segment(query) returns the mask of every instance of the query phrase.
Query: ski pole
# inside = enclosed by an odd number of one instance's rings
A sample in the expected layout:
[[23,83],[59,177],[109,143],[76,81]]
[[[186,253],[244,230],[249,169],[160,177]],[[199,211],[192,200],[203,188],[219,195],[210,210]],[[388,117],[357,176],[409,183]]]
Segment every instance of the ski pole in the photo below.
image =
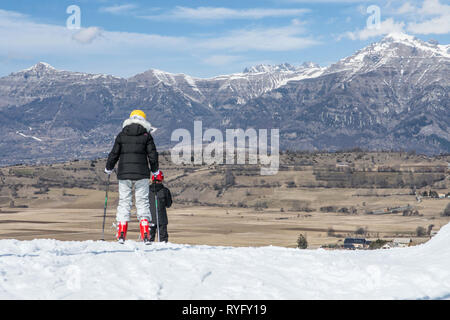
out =
[[156,184],[154,184],[155,201],[156,213],[157,230],[158,238],[158,242],[160,242],[160,235],[159,224],[159,220],[158,203],[156,189]]
[[105,225],[106,213],[107,207],[108,193],[110,181],[110,174],[108,174],[108,176],[106,188],[105,202],[104,207],[103,225],[102,228],[102,236],[101,240],[104,241],[104,233]]

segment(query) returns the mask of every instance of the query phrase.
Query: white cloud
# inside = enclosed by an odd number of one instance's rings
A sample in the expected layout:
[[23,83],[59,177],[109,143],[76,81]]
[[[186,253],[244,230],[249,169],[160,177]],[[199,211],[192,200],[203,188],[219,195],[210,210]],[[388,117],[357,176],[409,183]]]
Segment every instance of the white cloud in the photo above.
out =
[[241,59],[243,57],[232,55],[213,55],[203,59],[204,63],[214,66],[221,66],[230,64],[235,62]]
[[202,7],[192,8],[177,6],[176,8],[169,12],[158,15],[146,16],[142,16],[142,18],[157,20],[175,19],[176,20],[216,20],[239,19],[261,19],[271,17],[289,17],[301,15],[311,10],[307,9],[270,9],[262,8],[240,9],[235,9],[219,7]]
[[[391,33],[406,32],[414,34],[446,34],[450,33],[450,5],[443,4],[438,0],[423,0],[421,6],[409,1],[392,10],[387,11],[391,15],[402,18],[402,21],[396,21],[390,17],[381,22],[378,28],[365,28],[365,29],[347,32],[338,37],[338,40],[346,37],[355,40],[365,40],[369,38]],[[382,9],[382,13],[386,11]]]
[[21,13],[13,11],[9,11],[1,9],[0,10],[0,22],[4,19],[22,19],[27,18],[27,15],[25,15]]
[[302,36],[304,30],[299,24],[298,20],[295,19],[291,25],[282,27],[245,29],[235,30],[225,35],[203,41],[200,46],[208,49],[238,51],[258,50],[265,51],[283,51],[296,50],[320,44],[319,41],[311,38]]
[[79,30],[70,30],[62,25],[54,25],[35,22],[29,17],[15,12],[0,10],[0,58],[7,56],[18,56],[25,53],[30,56],[30,60],[40,61],[48,56],[59,57],[64,57],[64,61],[90,59],[94,56],[109,59],[128,57],[132,57],[134,61],[139,59],[151,61],[156,56],[166,59],[194,59],[188,57],[197,57],[197,62],[203,62],[211,65],[230,64],[237,61],[238,57],[232,52],[257,51],[284,51],[297,50],[318,44],[320,42],[304,35],[303,23],[297,19],[293,19],[289,25],[282,27],[258,27],[229,30],[219,34],[213,34],[189,36],[166,36],[158,34],[153,34],[126,32],[113,32],[93,26]]
[[424,0],[421,9],[416,9],[417,13],[416,20],[408,23],[407,31],[417,34],[445,34],[450,33],[450,5],[441,4],[439,0]]
[[353,40],[366,40],[370,38],[391,33],[397,33],[404,32],[404,26],[405,26],[404,22],[395,22],[393,18],[389,18],[381,22],[377,28],[367,28],[359,30],[352,32],[347,32],[339,38],[347,37]]
[[34,22],[27,16],[10,11],[0,10],[0,37],[2,40],[0,43],[0,52],[25,52],[36,55],[43,54],[50,54],[54,55],[63,54],[91,54],[96,53],[113,54],[136,50],[146,50],[154,48],[178,49],[182,46],[190,45],[186,38],[182,37],[163,36],[155,34],[132,33],[126,32],[114,32],[103,30],[97,27],[84,28],[80,30],[70,30],[62,25],[55,25],[39,23]]
[[442,16],[430,19],[423,22],[415,23],[409,23],[407,30],[415,34],[425,34],[423,35],[432,34],[446,34],[450,33],[450,15],[442,15]]
[[424,0],[423,4],[420,10],[419,11],[420,14],[431,15],[438,15],[449,14],[450,12],[450,6],[441,4],[439,0]]
[[101,7],[99,10],[100,12],[113,14],[117,15],[127,13],[132,10],[137,8],[137,6],[133,4],[126,4],[124,5],[117,5],[106,7]]
[[83,44],[87,44],[92,43],[94,39],[101,35],[101,31],[100,28],[96,27],[91,27],[87,28],[83,28],[79,31],[76,33],[72,35],[72,40],[73,39],[78,42]]
[[394,12],[397,14],[406,14],[413,13],[417,11],[417,8],[413,6],[410,2],[406,2]]

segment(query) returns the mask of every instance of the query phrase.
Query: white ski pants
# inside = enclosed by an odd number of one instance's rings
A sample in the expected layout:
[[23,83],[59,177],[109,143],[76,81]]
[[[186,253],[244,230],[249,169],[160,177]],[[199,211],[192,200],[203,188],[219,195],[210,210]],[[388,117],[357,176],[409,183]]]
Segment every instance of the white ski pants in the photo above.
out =
[[119,180],[119,200],[116,217],[116,222],[126,222],[130,221],[132,205],[133,184],[135,188],[135,203],[137,211],[137,217],[139,221],[142,219],[147,219],[150,223],[151,217],[149,206],[149,184],[148,179],[142,179],[137,181],[127,180]]

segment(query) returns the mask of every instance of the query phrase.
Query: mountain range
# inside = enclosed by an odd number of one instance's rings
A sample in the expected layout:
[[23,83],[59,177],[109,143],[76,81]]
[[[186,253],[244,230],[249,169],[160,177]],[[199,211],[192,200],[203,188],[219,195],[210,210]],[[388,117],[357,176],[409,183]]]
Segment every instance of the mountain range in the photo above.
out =
[[326,150],[333,151],[358,147],[368,150],[406,150],[429,154],[450,153],[450,45],[441,45],[433,41],[426,42],[409,35],[400,33],[388,35],[382,39],[327,67],[323,67],[311,62],[296,66],[286,63],[278,65],[259,65],[245,68],[244,72],[204,79],[152,69],[129,78],[58,70],[46,63],[40,62],[32,67],[0,78],[0,165],[41,162],[100,157],[105,155],[111,147],[114,139],[131,110],[138,108],[147,112],[150,123],[158,129],[154,134],[159,149],[167,149],[174,143],[170,141],[172,131],[178,128],[193,130],[193,120],[203,120],[203,128],[217,128],[223,130],[230,128],[280,129],[280,148],[295,150]]

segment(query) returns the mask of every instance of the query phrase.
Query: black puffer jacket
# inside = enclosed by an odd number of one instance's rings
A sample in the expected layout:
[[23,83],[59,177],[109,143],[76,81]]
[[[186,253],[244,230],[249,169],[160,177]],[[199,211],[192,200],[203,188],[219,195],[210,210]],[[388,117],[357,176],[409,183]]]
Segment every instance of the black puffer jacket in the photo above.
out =
[[130,118],[125,121],[122,132],[116,137],[114,146],[108,157],[105,169],[112,170],[119,160],[118,171],[118,180],[137,180],[150,178],[149,162],[152,172],[156,172],[159,168],[158,155],[152,136],[149,132],[151,128],[150,123],[144,120]]
[[[149,197],[150,209],[152,216],[152,221],[156,226],[157,221],[160,225],[167,225],[168,223],[167,211],[166,208],[169,208],[172,204],[172,197],[169,189],[162,184],[153,183],[149,187]],[[158,221],[156,215],[156,203],[155,194],[157,195],[158,215]]]

